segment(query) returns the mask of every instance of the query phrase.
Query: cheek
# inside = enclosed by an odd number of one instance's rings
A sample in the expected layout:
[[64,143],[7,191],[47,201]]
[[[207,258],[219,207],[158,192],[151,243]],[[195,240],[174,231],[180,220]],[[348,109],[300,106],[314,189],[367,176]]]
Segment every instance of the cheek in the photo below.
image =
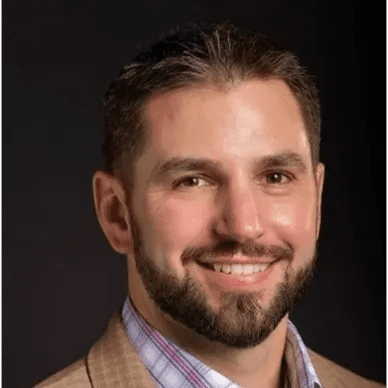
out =
[[271,221],[283,238],[296,247],[299,245],[311,245],[311,243],[315,244],[316,228],[316,207],[313,201],[298,200],[298,201],[287,202],[274,204],[271,208]]
[[147,223],[147,232],[153,240],[153,244],[156,249],[161,248],[168,251],[175,251],[179,254],[186,248],[193,245],[197,245],[205,237],[208,223],[209,212],[205,203],[178,200],[174,198],[164,199],[150,198],[146,203],[144,215],[146,215]]

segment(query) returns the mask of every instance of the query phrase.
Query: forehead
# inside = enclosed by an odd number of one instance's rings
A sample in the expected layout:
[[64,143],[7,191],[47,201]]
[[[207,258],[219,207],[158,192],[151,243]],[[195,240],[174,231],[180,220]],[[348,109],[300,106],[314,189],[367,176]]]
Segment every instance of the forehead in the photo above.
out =
[[310,161],[310,150],[299,105],[289,87],[282,81],[277,79],[263,80],[254,79],[226,88],[222,88],[212,85],[202,85],[177,90],[155,96],[146,104],[145,117],[148,135],[147,146],[141,158],[151,159],[156,163],[172,157],[201,157],[233,163],[287,151],[297,153]]

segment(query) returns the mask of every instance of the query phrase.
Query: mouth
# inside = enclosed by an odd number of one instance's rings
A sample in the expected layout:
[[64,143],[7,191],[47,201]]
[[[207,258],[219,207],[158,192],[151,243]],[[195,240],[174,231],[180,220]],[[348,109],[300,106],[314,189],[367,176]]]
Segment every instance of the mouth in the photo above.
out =
[[197,262],[202,266],[208,269],[216,272],[220,272],[225,274],[236,275],[248,276],[265,271],[269,267],[271,263],[260,263],[246,264],[238,263],[234,264],[220,263],[209,263]]

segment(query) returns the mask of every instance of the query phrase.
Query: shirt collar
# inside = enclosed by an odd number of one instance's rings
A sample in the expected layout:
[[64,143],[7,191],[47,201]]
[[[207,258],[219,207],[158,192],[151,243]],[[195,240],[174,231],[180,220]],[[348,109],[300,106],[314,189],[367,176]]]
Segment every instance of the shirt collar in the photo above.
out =
[[308,350],[296,328],[290,320],[288,322],[288,329],[284,354],[287,370],[286,374],[290,388],[301,388],[305,387],[312,388],[322,388],[321,384],[309,355]]
[[[138,314],[128,298],[126,298],[122,313],[124,326],[130,341],[158,386],[162,388],[191,388],[195,387],[208,388],[239,388],[239,386],[207,366],[154,329]],[[286,370],[286,388],[322,388],[305,346],[294,325],[289,320],[287,339],[285,350]]]

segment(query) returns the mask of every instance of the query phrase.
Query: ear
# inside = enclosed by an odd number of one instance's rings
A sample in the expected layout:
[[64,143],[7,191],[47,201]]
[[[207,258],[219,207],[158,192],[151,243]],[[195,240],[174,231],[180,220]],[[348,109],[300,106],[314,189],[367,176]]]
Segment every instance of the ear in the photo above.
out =
[[318,163],[316,166],[315,171],[315,177],[317,196],[317,216],[316,235],[316,239],[318,239],[320,229],[321,221],[321,211],[322,195],[324,180],[325,171],[325,167],[322,163]]
[[125,192],[120,183],[114,176],[104,171],[98,171],[93,174],[93,191],[95,210],[101,227],[104,233],[114,250],[121,254],[127,254],[132,252],[133,245],[131,236],[129,210],[127,209]]

